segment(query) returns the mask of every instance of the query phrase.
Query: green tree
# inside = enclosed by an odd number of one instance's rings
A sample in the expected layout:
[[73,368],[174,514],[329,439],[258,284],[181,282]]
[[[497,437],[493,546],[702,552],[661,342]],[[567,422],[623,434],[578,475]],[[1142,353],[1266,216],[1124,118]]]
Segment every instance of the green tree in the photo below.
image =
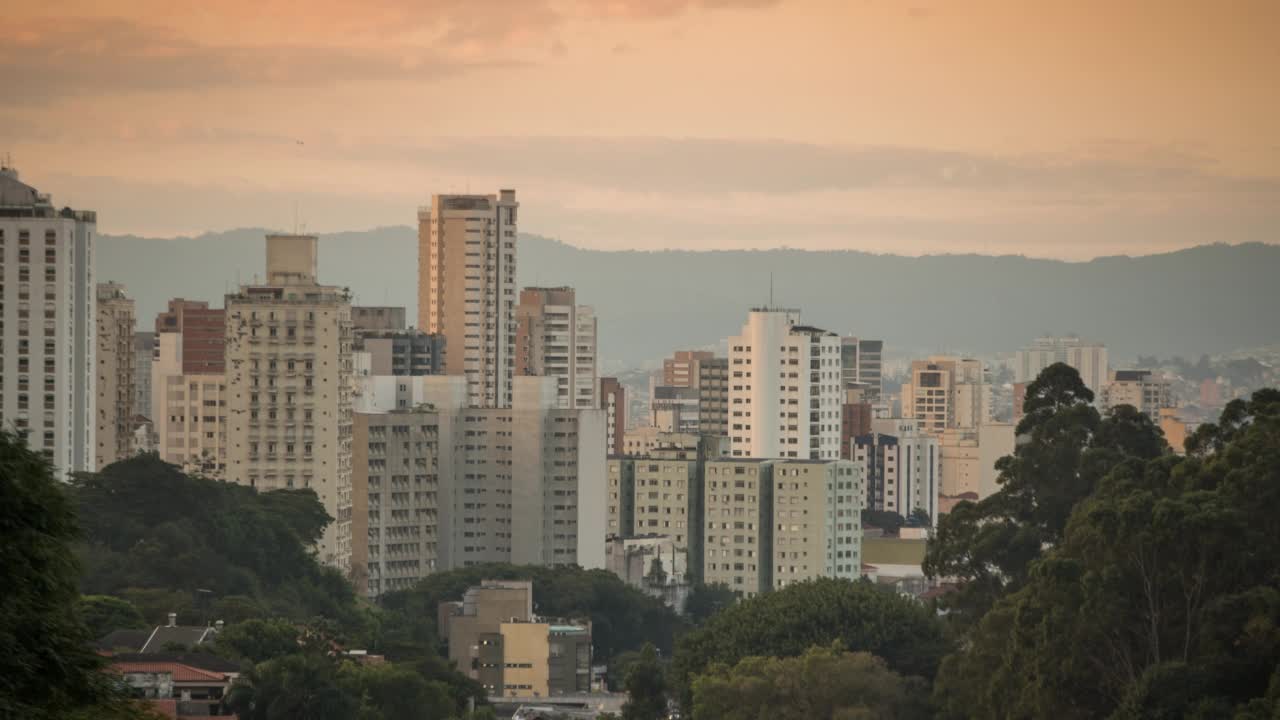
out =
[[774,720],[808,720],[812,718],[880,718],[903,720],[933,717],[927,702],[927,683],[919,678],[905,678],[888,669],[884,661],[869,654],[845,652],[838,642],[826,647],[812,647],[799,657],[782,658],[753,656],[745,658],[732,667],[718,663],[695,680],[693,688],[693,720],[753,720],[764,717]]
[[667,716],[667,700],[665,674],[653,645],[646,643],[641,650],[639,658],[631,666],[626,676],[625,687],[628,698],[622,709],[622,720],[659,720]]
[[861,515],[862,525],[880,528],[886,536],[897,536],[901,527],[905,525],[906,521],[900,514],[890,511],[862,510]]
[[301,644],[301,632],[297,626],[288,620],[276,618],[272,619],[252,619],[226,626],[215,640],[215,646],[220,654],[254,664],[261,663],[271,659],[298,652]]
[[697,584],[692,587],[685,601],[684,611],[689,620],[695,625],[700,625],[717,612],[732,606],[737,601],[737,595],[729,586],[721,583]]
[[885,659],[891,669],[904,674],[932,678],[947,647],[940,621],[926,606],[865,582],[824,578],[799,583],[745,600],[711,617],[704,626],[681,637],[671,668],[671,685],[686,712],[691,708],[693,679],[716,663],[732,665],[749,656],[795,657],[816,645],[826,646],[837,640],[852,650],[869,652]]
[[1140,718],[1245,716],[1268,709],[1280,652],[1280,555],[1274,551],[1280,528],[1273,509],[1280,505],[1280,393],[1260,390],[1251,401],[1234,408],[1201,450],[1186,459],[1166,455],[1145,459],[1119,453],[1109,457],[1106,475],[1072,513],[1062,539],[1030,565],[1026,584],[1002,597],[957,652],[945,660],[935,690],[940,705],[953,715],[979,717]]
[[257,665],[234,685],[228,695],[228,705],[243,720],[350,720],[355,717],[361,702],[339,681],[337,660],[318,653],[297,653],[279,657]]
[[358,699],[360,720],[396,720],[412,718],[416,720],[442,720],[455,717],[456,707],[449,688],[442,683],[428,682],[410,668],[388,663],[366,665],[347,661],[339,669],[339,681],[349,694]]
[[78,616],[77,563],[70,544],[80,536],[74,510],[55,479],[51,465],[12,433],[0,429],[0,549],[0,670],[0,717],[43,719],[76,715],[127,716],[133,711],[117,696],[96,655],[90,650],[90,634]]
[[77,614],[88,630],[91,637],[99,638],[115,630],[140,629],[147,626],[139,610],[126,600],[106,595],[88,595],[80,597],[77,603]]

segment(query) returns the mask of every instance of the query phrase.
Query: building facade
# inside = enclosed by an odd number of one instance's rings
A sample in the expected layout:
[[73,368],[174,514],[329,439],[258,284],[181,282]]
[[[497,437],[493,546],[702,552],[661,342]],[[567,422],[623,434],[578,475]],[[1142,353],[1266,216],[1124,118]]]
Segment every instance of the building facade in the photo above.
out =
[[701,434],[727,437],[729,433],[729,358],[709,358],[701,360],[697,363],[698,391],[698,432]]
[[702,530],[704,551],[703,581],[708,584],[725,584],[740,597],[752,597],[773,588],[773,475],[774,461],[745,458],[709,460],[705,473],[704,518]]
[[616,378],[605,377],[600,379],[600,409],[604,411],[606,423],[606,446],[608,455],[623,455],[625,446],[624,441],[627,428],[627,408],[626,389]]
[[854,439],[853,461],[861,466],[866,488],[866,507],[873,510],[893,512],[907,518],[917,509],[925,511],[935,525],[938,517],[939,498],[942,490],[942,461],[938,436],[920,431],[920,423],[912,419],[885,419],[873,421],[873,432]]
[[883,366],[883,341],[863,339],[850,336],[841,337],[841,370],[842,390],[857,386],[864,389],[864,400],[873,404],[879,402],[883,392],[882,370]]
[[714,359],[714,353],[707,351],[695,351],[683,350],[674,352],[672,357],[663,359],[662,385],[674,387],[699,387],[699,366],[701,362]]
[[444,340],[442,336],[426,333],[411,329],[354,330],[353,353],[367,353],[367,369],[373,375],[408,376],[442,374],[443,366]]
[[180,355],[182,362],[181,371],[186,374],[197,375],[222,375],[225,371],[226,314],[224,309],[210,308],[207,302],[178,298],[168,301],[168,311],[158,314],[155,325],[156,333],[179,333],[181,337]]
[[844,460],[781,460],[775,463],[773,475],[772,559],[775,589],[818,577],[857,579],[861,576],[861,512],[865,505],[866,492],[860,469],[852,462]]
[[558,383],[558,406],[563,408],[591,409],[598,407],[597,370],[597,321],[592,307],[576,304],[575,289],[568,287],[543,288],[531,287],[521,290],[520,304],[516,308],[516,326],[515,375],[554,376]]
[[424,331],[445,337],[443,373],[467,377],[469,405],[476,407],[510,407],[512,403],[512,379],[515,367],[515,334],[517,216],[518,206],[514,190],[501,190],[498,195],[434,195],[430,207],[419,208],[419,325]]
[[302,235],[268,235],[267,240],[268,285],[246,286],[226,297],[227,479],[262,491],[289,488],[312,488],[334,521],[326,527],[319,548],[321,561],[345,572],[350,571],[351,543],[352,337],[350,299],[342,288],[320,285],[316,280],[317,237]]
[[96,295],[94,265],[96,213],[54,207],[50,197],[21,182],[16,170],[0,165],[0,369],[0,424],[25,436],[29,446],[51,461],[59,473],[95,470],[96,390]]
[[806,459],[835,459],[839,457],[841,392],[840,339],[834,333],[799,324],[799,311],[763,308],[752,310],[740,336],[729,338],[729,434],[733,456]]
[[918,419],[920,431],[937,435],[951,428],[974,429],[991,420],[992,404],[990,387],[986,384],[985,371],[980,360],[943,356],[936,356],[923,360],[911,361],[909,382],[902,385],[902,417]]
[[1112,373],[1109,382],[1102,387],[1100,398],[1102,409],[1106,411],[1121,405],[1131,405],[1150,417],[1153,423],[1160,424],[1160,409],[1175,407],[1170,381],[1154,374],[1149,370],[1117,370]]
[[397,331],[406,329],[406,308],[397,306],[352,306],[352,322],[354,331],[358,334],[367,331]]
[[134,405],[136,412],[151,419],[152,407],[152,391],[151,384],[152,368],[156,347],[156,334],[152,331],[135,331],[134,336],[134,365],[135,379],[134,383],[135,393]]
[[1097,396],[1109,379],[1108,354],[1106,346],[1100,343],[1089,342],[1073,336],[1063,337],[1041,337],[1034,340],[1030,346],[1017,350],[1014,366],[1015,383],[1028,383],[1033,382],[1045,368],[1056,363],[1065,363],[1078,371],[1084,384]]
[[136,371],[134,345],[136,325],[134,301],[128,297],[123,286],[114,282],[98,283],[96,290],[96,344],[95,400],[96,410],[95,445],[95,467],[99,470],[112,463],[130,457],[134,442],[135,386]]

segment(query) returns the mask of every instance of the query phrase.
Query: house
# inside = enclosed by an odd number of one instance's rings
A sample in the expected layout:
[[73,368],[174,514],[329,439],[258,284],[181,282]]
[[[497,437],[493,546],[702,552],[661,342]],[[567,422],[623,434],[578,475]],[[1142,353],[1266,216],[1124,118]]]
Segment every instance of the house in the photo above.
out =
[[[226,672],[177,661],[161,655],[129,654],[114,657],[106,670],[121,677],[133,697],[147,701],[155,711],[166,717],[187,718],[229,717],[233,715],[224,705],[224,699],[238,672]],[[223,660],[215,659],[214,663],[227,663]]]

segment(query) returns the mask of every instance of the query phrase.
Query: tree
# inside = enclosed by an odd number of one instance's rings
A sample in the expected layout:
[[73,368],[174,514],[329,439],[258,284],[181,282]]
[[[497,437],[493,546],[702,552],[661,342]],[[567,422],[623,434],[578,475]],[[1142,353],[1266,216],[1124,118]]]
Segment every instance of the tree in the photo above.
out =
[[0,680],[0,717],[43,719],[76,715],[128,716],[132,709],[118,697],[89,644],[92,638],[78,614],[77,563],[70,544],[80,536],[73,507],[59,486],[49,462],[26,446],[22,438],[0,429],[0,549]]
[[658,660],[656,650],[652,644],[646,643],[641,650],[639,659],[632,665],[626,677],[625,686],[628,698],[622,709],[622,720],[659,720],[667,716],[666,682],[663,669]]
[[417,720],[442,720],[453,717],[456,709],[448,687],[439,682],[428,682],[410,668],[388,663],[366,665],[347,661],[339,669],[339,681],[350,695],[358,699],[360,720],[398,720],[402,718],[413,718]]
[[252,664],[258,664],[274,658],[299,652],[301,642],[301,633],[298,627],[291,622],[283,619],[252,619],[226,626],[215,640],[215,647],[219,653],[231,658],[247,661]]
[[[953,715],[983,717],[1139,718],[1248,716],[1271,707],[1280,650],[1280,555],[1274,551],[1280,528],[1274,509],[1280,501],[1280,393],[1259,390],[1251,401],[1230,409],[1198,453],[1185,458],[1163,455],[1144,459],[1123,453],[1102,456],[1106,473],[1091,494],[1074,508],[1062,539],[1030,564],[1025,584],[1001,597],[956,653],[945,660],[934,691],[941,705]],[[1144,443],[1142,433],[1108,443],[1134,448]]]
[[77,613],[80,620],[86,627],[91,637],[99,638],[115,630],[132,629],[141,629],[147,625],[135,606],[127,601],[115,597],[103,595],[88,595],[80,597],[77,604]]
[[355,716],[360,703],[338,679],[337,661],[320,653],[296,653],[276,658],[257,665],[244,677],[234,685],[228,695],[228,705],[243,720],[349,720]]
[[686,598],[684,609],[686,615],[694,625],[700,625],[713,615],[718,612],[733,605],[737,599],[737,595],[729,586],[722,583],[698,584],[693,586]]
[[799,657],[783,658],[751,656],[730,667],[719,663],[694,681],[693,720],[754,720],[765,716],[773,720],[808,720],[812,718],[891,718],[901,720],[932,717],[927,701],[927,684],[920,678],[905,678],[888,669],[884,661],[868,653],[848,653],[837,642],[827,647],[812,647]]
[[693,679],[716,663],[732,666],[747,656],[795,657],[802,654],[814,645],[828,645],[837,639],[852,650],[869,652],[885,659],[891,669],[904,674],[932,678],[947,647],[938,618],[922,604],[866,582],[822,578],[787,586],[780,590],[745,599],[711,617],[704,626],[681,637],[671,668],[671,686],[686,711],[691,710]]
[[905,525],[906,521],[900,514],[890,511],[865,510],[861,512],[861,520],[864,527],[870,526],[880,528],[886,536],[897,536],[901,527]]

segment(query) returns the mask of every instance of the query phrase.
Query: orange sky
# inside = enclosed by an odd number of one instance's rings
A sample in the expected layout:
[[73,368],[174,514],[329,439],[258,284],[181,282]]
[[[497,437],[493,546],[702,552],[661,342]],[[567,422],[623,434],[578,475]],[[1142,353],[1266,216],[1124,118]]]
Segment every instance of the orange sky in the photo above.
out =
[[522,202],[522,228],[588,247],[814,247],[899,252],[1008,252],[1070,258],[1157,251],[1203,242],[1277,241],[1280,204],[1280,2],[930,0],[370,0],[366,2],[100,0],[6,6],[6,41],[0,53],[0,152],[10,151],[24,178],[62,202],[98,210],[103,233],[177,234],[246,226],[291,227],[295,205],[312,231],[414,223],[414,208],[433,192],[518,188]]

